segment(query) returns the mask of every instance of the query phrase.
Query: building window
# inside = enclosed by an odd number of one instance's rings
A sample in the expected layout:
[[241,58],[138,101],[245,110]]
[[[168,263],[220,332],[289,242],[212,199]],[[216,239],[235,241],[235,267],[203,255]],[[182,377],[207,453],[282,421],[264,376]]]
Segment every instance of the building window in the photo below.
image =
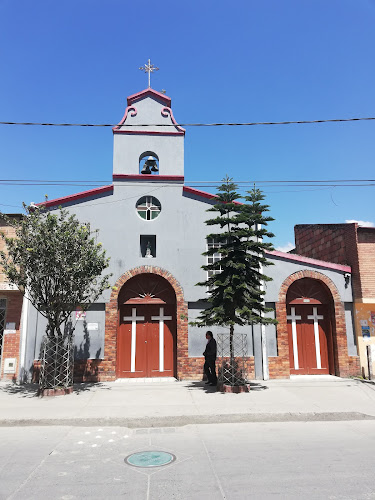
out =
[[153,220],[157,218],[161,211],[161,205],[159,201],[155,197],[149,196],[145,196],[137,200],[136,207],[138,214],[142,219],[147,220]]
[[[215,269],[209,270],[207,272],[207,277],[209,278],[215,274],[221,273],[222,269],[220,265],[221,255],[219,252],[216,252],[212,254],[207,256],[207,265],[216,264]],[[224,242],[220,242],[215,239],[211,238],[207,238],[207,250],[216,249],[220,249],[223,243]]]
[[140,238],[140,253],[142,258],[155,258],[156,256],[156,235],[141,235]]

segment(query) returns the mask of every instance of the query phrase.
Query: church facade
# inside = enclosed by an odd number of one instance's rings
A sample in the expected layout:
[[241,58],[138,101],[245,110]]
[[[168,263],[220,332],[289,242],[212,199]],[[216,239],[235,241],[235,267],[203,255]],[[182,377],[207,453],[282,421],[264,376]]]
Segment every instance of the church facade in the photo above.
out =
[[[110,258],[111,288],[84,314],[77,310],[72,318],[75,325],[75,380],[80,381],[111,381],[123,378],[173,377],[180,379],[201,379],[206,330],[189,325],[202,308],[205,290],[195,284],[206,279],[206,272],[200,268],[207,260],[201,253],[216,242],[207,240],[206,211],[213,203],[213,195],[184,185],[184,148],[185,130],[178,126],[171,109],[171,99],[149,88],[129,97],[123,120],[114,128],[113,181],[110,185],[46,202],[47,209],[54,210],[61,206],[76,214],[80,221],[98,230],[98,238]],[[359,363],[353,330],[353,302],[349,266],[273,251],[266,256],[274,265],[267,268],[266,273],[274,280],[267,284],[265,300],[279,324],[266,326],[250,325],[235,329],[237,333],[247,333],[247,370],[249,379],[276,378],[284,378],[294,374],[331,374],[346,376],[359,374]],[[24,313],[21,349],[17,364],[19,378],[28,379],[37,373],[40,347],[45,328],[45,320],[32,306]],[[212,327],[214,335],[227,330],[222,327]]]

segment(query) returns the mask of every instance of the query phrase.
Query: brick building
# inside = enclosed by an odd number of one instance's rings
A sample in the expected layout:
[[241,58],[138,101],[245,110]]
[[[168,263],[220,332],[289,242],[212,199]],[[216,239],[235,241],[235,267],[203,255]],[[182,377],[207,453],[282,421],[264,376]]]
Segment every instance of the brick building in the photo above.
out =
[[305,256],[351,266],[352,272],[352,284],[354,304],[354,313],[355,329],[361,362],[362,373],[367,376],[367,368],[366,345],[375,343],[375,227],[361,227],[356,223],[348,223],[346,224],[305,224],[295,226],[295,232],[296,252]]
[[[21,322],[21,314],[23,301],[23,297],[18,288],[8,282],[4,274],[0,271],[0,379],[7,380],[15,380],[19,371],[20,340]],[[0,232],[4,233],[7,237],[14,237],[14,228],[8,224],[3,218],[0,218]],[[1,237],[0,242],[0,251],[5,250],[5,242]],[[7,216],[19,219],[22,216],[18,214],[10,214]]]
[[[201,379],[206,331],[190,325],[204,306],[205,290],[194,285],[208,277],[201,266],[207,262],[202,253],[217,242],[207,239],[206,210],[212,206],[214,195],[186,186],[184,179],[184,148],[185,130],[178,125],[173,116],[170,98],[149,88],[129,97],[123,119],[113,130],[114,139],[112,183],[107,186],[48,201],[45,206],[52,211],[62,206],[77,216],[80,221],[99,231],[99,239],[110,258],[111,286],[84,316],[77,310],[72,319],[75,324],[75,379],[84,381],[111,380],[124,378],[173,377],[180,379]],[[266,305],[272,309],[271,316],[278,320],[278,325],[249,325],[236,328],[236,334],[247,334],[246,361],[249,379],[288,377],[292,374],[333,374],[344,376],[358,373],[359,364],[352,325],[352,288],[346,277],[352,271],[348,265],[274,251],[267,254],[272,264],[265,272],[274,280],[266,285]],[[46,327],[45,320],[32,306],[25,315],[25,337],[22,336],[20,371],[31,377],[38,360],[42,338]],[[229,330],[223,327],[213,327],[214,334]]]

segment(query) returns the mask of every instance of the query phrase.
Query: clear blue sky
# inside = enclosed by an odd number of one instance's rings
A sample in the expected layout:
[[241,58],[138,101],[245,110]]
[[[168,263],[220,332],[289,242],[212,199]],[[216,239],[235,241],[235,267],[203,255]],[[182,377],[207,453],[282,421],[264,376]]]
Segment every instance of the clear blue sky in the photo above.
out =
[[[59,2],[48,0],[0,0],[0,97],[0,121],[23,121],[116,123],[123,117],[127,96],[147,87],[146,75],[137,69],[149,59],[161,69],[153,75],[152,86],[157,90],[165,89],[171,98],[174,115],[179,122],[231,122],[270,121],[375,116],[375,0],[239,0],[232,2],[205,0],[174,1],[66,0]],[[375,122],[339,124],[203,128],[188,128],[185,141],[185,177],[187,181],[218,181],[227,173],[238,181],[336,179],[370,179],[375,177]],[[0,162],[2,179],[112,180],[112,129],[24,127],[0,126]],[[293,241],[293,225],[301,223],[333,223],[353,219],[374,222],[374,187],[298,188],[265,187],[265,192],[274,218],[275,246],[283,246]],[[45,192],[50,199],[86,189],[72,186],[2,186],[0,190],[0,209],[6,212],[21,212],[21,202],[43,201]]]

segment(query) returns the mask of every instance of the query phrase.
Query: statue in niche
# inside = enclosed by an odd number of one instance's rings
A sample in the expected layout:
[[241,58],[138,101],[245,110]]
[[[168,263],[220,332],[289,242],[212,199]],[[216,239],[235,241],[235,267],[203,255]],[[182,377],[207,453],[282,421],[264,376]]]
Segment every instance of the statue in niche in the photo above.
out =
[[148,241],[146,247],[146,252],[145,257],[148,258],[153,258],[153,256],[151,250],[151,245],[150,241]]

